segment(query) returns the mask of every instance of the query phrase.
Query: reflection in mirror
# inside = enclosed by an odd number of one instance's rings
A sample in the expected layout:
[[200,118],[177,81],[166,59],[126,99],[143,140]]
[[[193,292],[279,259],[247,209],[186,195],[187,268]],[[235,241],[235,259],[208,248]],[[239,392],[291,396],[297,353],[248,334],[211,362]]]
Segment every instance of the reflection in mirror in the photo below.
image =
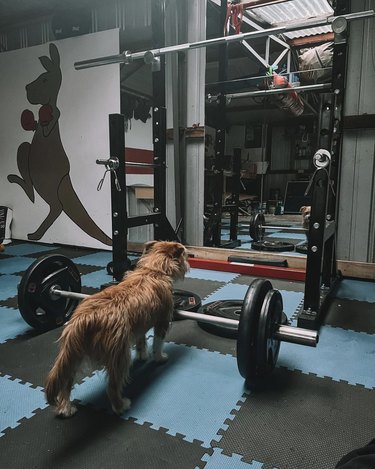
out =
[[[218,51],[207,50],[206,89],[205,170],[205,217],[204,244],[208,246],[243,249],[249,256],[249,252],[261,251],[266,255],[274,253],[297,256],[306,256],[308,219],[301,208],[310,206],[309,183],[314,172],[313,156],[317,150],[325,145],[330,126],[332,97],[330,93],[332,62],[332,42],[306,39],[290,49],[283,59],[274,68],[263,62],[260,67],[260,43],[257,55],[245,54],[242,44],[232,44],[227,51],[227,80],[221,80],[218,71],[223,58]],[[283,46],[276,42],[268,51],[270,64],[280,56]]]

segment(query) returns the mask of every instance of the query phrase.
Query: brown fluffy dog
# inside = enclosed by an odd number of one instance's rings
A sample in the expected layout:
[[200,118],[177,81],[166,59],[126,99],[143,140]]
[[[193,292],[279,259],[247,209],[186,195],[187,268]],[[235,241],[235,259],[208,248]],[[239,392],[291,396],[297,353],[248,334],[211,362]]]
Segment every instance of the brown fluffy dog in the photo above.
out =
[[[309,230],[310,222],[311,210],[311,206],[303,206],[300,208],[300,212],[302,215],[302,227],[306,229],[307,230]],[[306,237],[308,240],[308,231],[306,231]]]
[[84,358],[88,358],[100,367],[104,367],[108,375],[107,391],[114,413],[121,414],[130,407],[131,401],[122,395],[122,390],[127,381],[131,360],[131,345],[136,344],[137,358],[143,360],[147,358],[145,333],[154,326],[153,357],[156,362],[165,362],[168,357],[162,350],[163,340],[172,319],[174,303],[172,286],[175,279],[182,279],[189,267],[187,260],[187,252],[184,246],[178,242],[152,241],[146,244],[144,252],[138,262],[135,270],[126,273],[123,280],[117,285],[109,287],[83,300],[65,326],[61,336],[59,353],[46,381],[45,392],[48,403],[57,407],[57,415],[70,418],[77,410],[70,400],[70,394],[75,375]]

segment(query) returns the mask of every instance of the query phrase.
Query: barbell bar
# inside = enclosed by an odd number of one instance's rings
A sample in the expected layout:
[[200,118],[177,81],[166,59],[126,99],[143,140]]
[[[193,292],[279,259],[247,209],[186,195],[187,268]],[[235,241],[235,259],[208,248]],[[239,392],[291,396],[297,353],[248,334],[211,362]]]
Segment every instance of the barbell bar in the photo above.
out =
[[[96,164],[103,165],[108,169],[110,170],[114,170],[118,169],[119,165],[119,161],[117,157],[111,157],[108,159],[98,159],[96,160]],[[151,168],[155,168],[160,166],[160,164],[155,163],[133,162],[125,162],[125,166],[130,167],[138,167]]]
[[[239,320],[218,317],[202,313],[199,309],[201,302],[199,296],[193,293],[183,291],[183,296],[175,300],[174,320],[185,319],[237,328],[237,363],[240,374],[245,378],[248,385],[254,387],[261,383],[267,375],[269,375],[276,365],[281,341],[314,347],[318,344],[318,331],[289,326],[282,323],[283,307],[282,297],[279,291],[273,289],[269,280],[257,279],[250,284],[243,300]],[[63,255],[53,254],[37,259],[27,270],[21,280],[18,290],[18,302],[20,313],[27,323],[40,330],[48,330],[61,325],[69,320],[79,302],[91,295],[81,293],[80,273],[74,263]],[[181,290],[174,290],[174,295]]]
[[[273,331],[274,337],[278,340],[285,342],[314,347],[317,345],[317,332],[315,331],[279,324],[277,329]],[[239,328],[239,320],[232,319],[214,316],[196,312],[192,312],[181,310],[175,310],[174,314],[178,317],[176,318],[194,320],[210,324],[215,324],[235,327]],[[60,290],[56,285],[50,287],[51,298],[56,297],[62,297],[82,300],[89,297],[91,295],[80,293]]]
[[308,229],[301,227],[291,227],[271,225],[265,224],[265,218],[263,214],[260,213],[250,216],[249,227],[249,234],[251,238],[255,241],[261,241],[263,238],[265,229],[271,229],[283,231],[296,232],[300,232],[307,233]]
[[156,49],[132,53],[128,51],[119,54],[81,61],[75,62],[74,67],[78,70],[110,64],[130,63],[135,60],[143,59],[145,63],[150,64],[154,62],[157,57],[170,53],[178,52],[216,45],[260,38],[278,34],[283,34],[287,32],[332,24],[339,19],[352,20],[369,17],[373,17],[375,14],[374,9],[365,11],[332,17],[304,21],[293,25],[276,27],[255,31],[226,36],[189,43],[174,45]]

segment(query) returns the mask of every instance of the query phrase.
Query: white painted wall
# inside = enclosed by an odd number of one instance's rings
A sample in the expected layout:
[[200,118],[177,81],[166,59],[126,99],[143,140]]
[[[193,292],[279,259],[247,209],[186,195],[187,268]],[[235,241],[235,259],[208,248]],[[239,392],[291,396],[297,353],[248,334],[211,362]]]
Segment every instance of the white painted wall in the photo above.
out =
[[[70,174],[74,189],[91,217],[106,234],[111,235],[110,202],[110,191],[109,184],[104,184],[101,192],[96,191],[98,183],[103,174],[103,167],[96,165],[95,160],[109,155],[108,114],[120,112],[120,100],[119,65],[112,65],[77,71],[74,67],[74,62],[91,58],[119,53],[119,30],[111,30],[53,42],[60,51],[62,82],[57,102],[61,115],[59,120],[61,140],[70,163]],[[1,161],[0,186],[0,200],[2,205],[9,206],[13,211],[12,239],[27,240],[27,234],[36,230],[45,218],[49,210],[48,204],[36,193],[35,203],[31,202],[19,185],[8,183],[7,174],[19,174],[16,157],[19,144],[32,141],[33,132],[25,131],[20,124],[20,117],[23,109],[30,109],[37,117],[40,106],[30,104],[26,97],[25,86],[45,71],[38,58],[45,55],[49,57],[49,44],[12,51],[0,54],[0,103],[0,157]],[[87,235],[62,212],[40,241],[48,243],[57,243],[98,248],[106,248],[103,244]]]

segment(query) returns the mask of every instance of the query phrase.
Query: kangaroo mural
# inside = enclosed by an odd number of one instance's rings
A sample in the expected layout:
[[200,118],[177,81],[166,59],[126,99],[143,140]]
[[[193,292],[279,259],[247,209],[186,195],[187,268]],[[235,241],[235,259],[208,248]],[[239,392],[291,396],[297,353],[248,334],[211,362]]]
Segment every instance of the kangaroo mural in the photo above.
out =
[[21,143],[17,152],[17,163],[21,177],[14,174],[8,175],[8,181],[20,185],[33,204],[35,200],[34,190],[40,195],[49,206],[50,210],[46,218],[34,232],[28,234],[28,240],[40,240],[59,216],[63,212],[78,226],[87,234],[106,245],[111,245],[112,241],[96,224],[89,215],[80,200],[73,187],[70,176],[70,163],[61,140],[59,128],[59,122],[60,112],[57,106],[57,99],[62,81],[62,74],[60,66],[60,57],[56,45],[51,43],[49,47],[50,57],[44,56],[38,58],[46,71],[39,76],[32,82],[26,85],[26,96],[30,104],[41,105],[38,115],[38,121],[36,121],[33,112],[29,110],[23,110],[21,117],[21,124],[24,130],[34,132],[31,143],[25,142]]

